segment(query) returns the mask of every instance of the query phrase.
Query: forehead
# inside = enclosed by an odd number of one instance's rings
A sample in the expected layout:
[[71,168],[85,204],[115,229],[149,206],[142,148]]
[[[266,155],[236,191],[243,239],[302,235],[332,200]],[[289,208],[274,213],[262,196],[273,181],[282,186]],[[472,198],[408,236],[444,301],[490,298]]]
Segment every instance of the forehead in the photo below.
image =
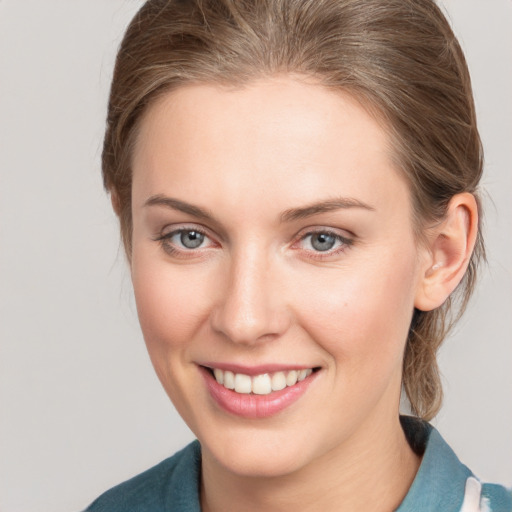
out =
[[388,132],[383,125],[349,94],[331,91],[320,85],[289,77],[259,80],[243,88],[230,88],[211,85],[188,85],[163,95],[148,109],[141,123],[134,153],[134,201],[141,201],[151,195],[165,193],[182,194],[186,200],[216,197],[229,205],[228,198],[243,198],[248,207],[268,204],[269,208],[286,200],[299,203],[335,195],[351,195],[367,203],[371,200],[377,207],[400,189],[402,194],[408,194],[407,187],[393,163]]

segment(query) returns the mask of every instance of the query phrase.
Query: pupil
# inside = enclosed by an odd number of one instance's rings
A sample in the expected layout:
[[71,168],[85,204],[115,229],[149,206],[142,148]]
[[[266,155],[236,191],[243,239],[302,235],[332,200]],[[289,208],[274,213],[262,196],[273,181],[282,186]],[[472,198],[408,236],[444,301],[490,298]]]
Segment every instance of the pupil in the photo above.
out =
[[193,231],[188,231],[182,233],[180,237],[181,242],[186,248],[193,249],[199,247],[202,243],[204,239],[204,235],[201,233]]
[[323,233],[312,235],[312,239],[311,243],[314,248],[319,251],[325,251],[329,250],[334,246],[335,242],[335,237],[331,235]]

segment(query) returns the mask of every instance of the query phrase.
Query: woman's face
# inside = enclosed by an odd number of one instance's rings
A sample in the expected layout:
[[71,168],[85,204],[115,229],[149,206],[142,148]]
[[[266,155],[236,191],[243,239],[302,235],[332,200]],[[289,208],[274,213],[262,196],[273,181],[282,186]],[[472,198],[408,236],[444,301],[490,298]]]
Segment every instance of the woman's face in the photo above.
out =
[[205,454],[228,470],[243,475],[277,475],[293,472],[325,457],[345,453],[366,442],[398,417],[402,356],[421,276],[421,253],[414,239],[408,186],[393,167],[386,130],[349,96],[289,76],[255,82],[240,90],[204,85],[185,86],[159,99],[144,116],[134,154],[132,276],[140,321],[152,362],[165,389],[185,421],[200,440]]

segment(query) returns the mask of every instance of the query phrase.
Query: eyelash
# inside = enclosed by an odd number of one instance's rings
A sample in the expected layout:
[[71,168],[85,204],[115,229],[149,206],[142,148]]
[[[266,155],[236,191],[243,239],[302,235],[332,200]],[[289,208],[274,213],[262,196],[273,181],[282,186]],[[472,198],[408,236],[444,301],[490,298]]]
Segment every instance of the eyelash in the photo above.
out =
[[[292,248],[309,237],[320,234],[332,237],[340,244],[338,248],[324,251],[307,250],[308,257],[319,260],[323,260],[342,253],[355,243],[353,239],[345,237],[334,231],[327,229],[318,229],[309,231],[299,236],[298,240],[292,244]],[[202,249],[201,247],[197,249],[179,249],[169,242],[174,236],[192,231],[201,234],[206,238],[210,239],[206,230],[200,228],[195,226],[191,227],[184,226],[165,234],[160,235],[153,240],[159,242],[165,252],[173,257],[184,258],[190,257],[193,253]]]
[[346,251],[354,242],[354,240],[343,236],[336,232],[328,229],[320,229],[316,230],[313,230],[301,235],[298,241],[293,244],[295,245],[303,241],[310,237],[321,234],[332,237],[340,244],[338,248],[325,251],[317,251],[311,250],[307,251],[313,259],[321,260],[329,258],[340,254]]
[[[172,245],[170,241],[174,236],[184,233],[190,232],[194,232],[198,233],[202,235],[206,238],[210,239],[210,238],[205,230],[195,226],[189,227],[184,226],[174,230],[168,233],[163,234],[155,238],[154,240],[160,243],[161,246],[164,251],[171,256],[184,258],[189,257],[187,253],[197,252],[193,249],[179,249]],[[200,248],[196,250],[200,250]]]

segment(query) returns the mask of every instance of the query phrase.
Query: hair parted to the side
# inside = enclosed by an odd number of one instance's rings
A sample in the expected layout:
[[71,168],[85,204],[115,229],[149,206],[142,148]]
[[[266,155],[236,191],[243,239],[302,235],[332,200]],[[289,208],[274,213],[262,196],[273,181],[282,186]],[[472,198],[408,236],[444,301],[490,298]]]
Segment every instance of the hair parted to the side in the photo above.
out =
[[[130,23],[118,53],[111,90],[102,162],[105,187],[113,194],[120,220],[123,240],[129,259],[131,250],[131,158],[139,121],[149,104],[165,92],[189,83],[212,83],[241,86],[261,77],[290,73],[310,77],[329,88],[348,92],[373,111],[389,130],[397,165],[410,184],[418,240],[427,226],[443,218],[449,201],[456,193],[471,192],[478,198],[477,187],[481,176],[483,159],[468,70],[463,53],[444,15],[432,0],[148,0]],[[414,413],[430,420],[440,409],[442,393],[436,353],[451,326],[463,312],[474,287],[478,264],[485,256],[480,229],[476,246],[463,281],[442,307],[430,312],[414,311],[404,356],[403,385]]]

